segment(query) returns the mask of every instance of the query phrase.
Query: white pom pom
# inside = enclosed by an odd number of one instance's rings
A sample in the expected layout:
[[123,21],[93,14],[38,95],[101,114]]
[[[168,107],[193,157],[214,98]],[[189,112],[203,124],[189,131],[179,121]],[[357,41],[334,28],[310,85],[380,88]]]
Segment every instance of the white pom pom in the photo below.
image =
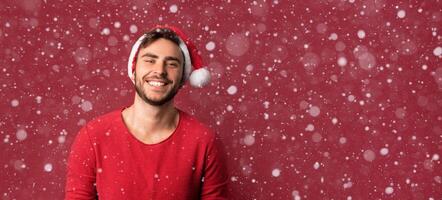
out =
[[206,68],[199,68],[201,69],[194,70],[191,74],[189,78],[190,84],[191,86],[201,88],[203,87],[209,83],[211,78],[210,73]]

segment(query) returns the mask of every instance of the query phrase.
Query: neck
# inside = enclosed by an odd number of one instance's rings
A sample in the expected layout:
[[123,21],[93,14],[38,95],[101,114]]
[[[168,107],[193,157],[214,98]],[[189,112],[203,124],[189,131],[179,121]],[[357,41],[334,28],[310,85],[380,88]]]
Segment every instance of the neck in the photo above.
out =
[[172,130],[175,128],[178,122],[178,110],[174,106],[172,100],[162,105],[158,106],[151,105],[145,102],[136,94],[135,96],[134,104],[129,107],[123,111],[123,117],[125,121],[127,126],[134,132],[140,135],[151,135],[158,134],[165,131]]

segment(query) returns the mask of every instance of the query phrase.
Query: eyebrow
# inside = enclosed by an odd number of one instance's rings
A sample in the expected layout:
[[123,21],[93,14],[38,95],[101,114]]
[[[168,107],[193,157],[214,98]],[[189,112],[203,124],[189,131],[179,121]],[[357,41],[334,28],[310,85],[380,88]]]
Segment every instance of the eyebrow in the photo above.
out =
[[142,57],[148,57],[155,58],[159,58],[157,55],[149,53],[146,53],[141,56]]
[[178,58],[171,56],[166,56],[164,60],[167,61],[171,61],[171,60],[175,61],[179,63],[181,63],[181,62]]
[[[177,57],[170,56],[166,56],[164,60],[167,61],[172,61],[170,60],[177,61],[178,63],[182,63],[181,62]],[[148,57],[158,59],[159,57],[160,56],[150,53],[146,53],[141,56],[142,57]]]

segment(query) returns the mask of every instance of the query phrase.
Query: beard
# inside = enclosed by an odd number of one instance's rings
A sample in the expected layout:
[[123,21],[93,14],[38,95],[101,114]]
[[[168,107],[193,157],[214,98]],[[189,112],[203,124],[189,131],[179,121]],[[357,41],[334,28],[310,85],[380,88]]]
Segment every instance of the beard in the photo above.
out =
[[[178,92],[180,87],[179,84],[175,85],[166,95],[161,98],[156,100],[148,97],[148,95],[146,95],[146,93],[143,88],[143,84],[146,83],[144,78],[148,75],[145,75],[141,80],[137,80],[137,76],[135,72],[134,76],[135,82],[134,87],[135,85],[135,89],[140,98],[143,99],[144,102],[154,106],[161,106],[171,101],[175,96]],[[162,79],[166,79],[165,77],[161,77]]]

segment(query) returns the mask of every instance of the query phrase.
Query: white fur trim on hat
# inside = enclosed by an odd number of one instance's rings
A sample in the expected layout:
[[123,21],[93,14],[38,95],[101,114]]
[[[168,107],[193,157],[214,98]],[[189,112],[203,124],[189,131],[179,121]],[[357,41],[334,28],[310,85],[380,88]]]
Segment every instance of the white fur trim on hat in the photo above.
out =
[[211,78],[209,70],[208,70],[204,67],[197,69],[192,72],[189,79],[191,86],[201,88],[208,84],[209,83]]
[[139,48],[142,42],[146,36],[146,34],[143,34],[135,43],[132,47],[132,48],[128,61],[128,75],[134,84],[133,70],[135,63],[133,63],[134,60],[137,55]]

